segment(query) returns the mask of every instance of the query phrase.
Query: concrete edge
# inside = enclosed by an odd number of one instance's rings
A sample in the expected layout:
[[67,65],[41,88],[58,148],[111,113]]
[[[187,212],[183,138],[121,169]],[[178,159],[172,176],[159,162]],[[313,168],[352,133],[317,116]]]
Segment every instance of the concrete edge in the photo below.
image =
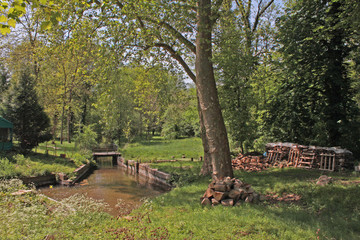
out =
[[174,187],[168,182],[171,178],[171,174],[166,173],[150,167],[149,164],[145,163],[140,163],[133,160],[129,160],[125,161],[125,159],[121,157],[119,157],[117,162],[119,166],[127,170],[129,174],[137,175],[140,177],[145,178],[149,183],[157,185],[162,188],[169,190]]

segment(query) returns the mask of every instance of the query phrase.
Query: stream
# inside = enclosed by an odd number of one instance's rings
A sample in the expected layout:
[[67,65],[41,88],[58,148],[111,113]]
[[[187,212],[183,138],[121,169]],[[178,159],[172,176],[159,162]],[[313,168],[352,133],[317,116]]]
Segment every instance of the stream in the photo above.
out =
[[164,190],[159,187],[149,184],[144,179],[126,173],[126,172],[123,168],[116,166],[112,166],[106,161],[102,160],[102,162],[98,162],[100,168],[94,171],[89,177],[85,179],[79,184],[72,187],[62,186],[55,186],[52,188],[48,187],[39,189],[41,193],[45,194],[47,196],[56,200],[60,200],[71,196],[75,194],[85,194],[89,197],[99,200],[104,200],[105,203],[109,204],[109,209],[107,212],[114,216],[118,215],[119,211],[116,207],[119,198],[123,203],[120,207],[129,209],[121,209],[120,211],[132,210],[137,207],[142,203],[142,199],[155,197],[165,192]]

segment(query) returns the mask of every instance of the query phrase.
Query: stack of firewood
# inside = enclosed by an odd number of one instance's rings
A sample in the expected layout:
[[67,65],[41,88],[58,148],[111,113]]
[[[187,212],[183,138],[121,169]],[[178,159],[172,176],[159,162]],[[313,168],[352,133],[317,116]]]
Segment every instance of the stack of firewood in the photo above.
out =
[[240,153],[236,158],[232,160],[232,165],[234,169],[239,170],[250,171],[248,172],[261,171],[269,167],[270,167],[270,165],[263,155],[256,155],[251,153],[247,154],[242,154]]
[[267,159],[268,163],[278,167],[290,167],[288,166],[307,168],[313,168],[323,170],[333,171],[337,170],[341,170],[345,168],[352,168],[354,161],[352,153],[346,149],[342,149],[338,147],[330,147],[308,146],[300,145],[293,143],[267,143],[266,148]]
[[223,180],[216,180],[218,181],[213,180],[209,185],[206,191],[201,199],[201,205],[210,205],[214,206],[220,204],[226,206],[237,206],[244,202],[249,202],[261,201],[265,200],[265,196],[255,193],[250,184],[245,183],[238,179],[228,177]]

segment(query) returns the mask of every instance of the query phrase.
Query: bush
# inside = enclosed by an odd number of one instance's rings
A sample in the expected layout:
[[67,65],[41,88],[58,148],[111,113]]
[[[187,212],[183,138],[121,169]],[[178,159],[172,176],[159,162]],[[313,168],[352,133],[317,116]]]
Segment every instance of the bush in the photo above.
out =
[[97,137],[97,133],[96,132],[92,130],[92,126],[90,125],[88,126],[84,126],[83,128],[83,132],[77,133],[79,134],[75,137],[75,141],[79,148],[79,149],[84,150],[90,150],[97,145],[97,140],[96,142]]
[[0,158],[0,177],[2,178],[15,177],[17,175],[15,165],[10,162],[7,158]]

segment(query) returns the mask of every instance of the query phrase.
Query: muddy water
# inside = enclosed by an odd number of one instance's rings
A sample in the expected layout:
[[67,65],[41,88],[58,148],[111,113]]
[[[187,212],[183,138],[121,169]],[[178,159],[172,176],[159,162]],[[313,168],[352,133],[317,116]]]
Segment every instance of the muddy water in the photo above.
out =
[[82,181],[79,185],[71,187],[55,186],[52,188],[43,188],[39,190],[47,196],[56,200],[60,200],[76,194],[85,194],[89,197],[99,200],[104,200],[110,207],[108,211],[111,214],[115,216],[121,211],[126,211],[126,209],[119,210],[116,206],[120,198],[123,201],[122,208],[132,209],[140,205],[142,199],[154,197],[165,192],[165,191],[158,187],[149,184],[145,181],[134,176],[127,174],[122,168],[115,166],[113,167],[108,165],[106,166],[94,171],[88,178]]

